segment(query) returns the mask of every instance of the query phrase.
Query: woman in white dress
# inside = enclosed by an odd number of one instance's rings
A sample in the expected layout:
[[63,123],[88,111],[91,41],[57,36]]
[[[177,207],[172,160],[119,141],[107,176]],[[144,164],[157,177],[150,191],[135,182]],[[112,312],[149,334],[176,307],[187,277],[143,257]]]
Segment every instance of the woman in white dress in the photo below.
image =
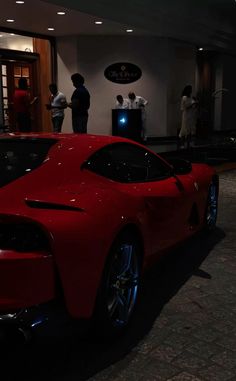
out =
[[181,127],[179,134],[179,138],[181,139],[181,143],[184,145],[185,142],[187,142],[187,148],[189,148],[191,139],[191,136],[195,135],[196,123],[196,102],[197,101],[192,98],[192,86],[190,85],[186,85],[182,93],[181,104],[181,110],[182,114]]

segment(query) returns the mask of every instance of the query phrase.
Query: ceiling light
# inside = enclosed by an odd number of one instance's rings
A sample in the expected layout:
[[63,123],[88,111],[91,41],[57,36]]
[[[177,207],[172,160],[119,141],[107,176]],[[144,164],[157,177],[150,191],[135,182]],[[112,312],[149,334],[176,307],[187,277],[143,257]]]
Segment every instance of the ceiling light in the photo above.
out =
[[7,19],[6,21],[10,23],[14,22],[16,20],[12,19]]
[[48,27],[49,32],[50,31],[54,31],[55,29],[51,27]]
[[4,36],[2,35],[1,33],[0,38]]
[[133,29],[127,29],[126,32],[128,33],[132,33],[133,31]]
[[100,25],[104,23],[101,21],[95,21],[96,26],[97,25]]
[[201,47],[197,49],[200,51],[203,51],[203,48]]
[[58,14],[56,15],[65,15],[65,12],[60,11],[56,13]]
[[16,1],[16,4],[24,4],[24,1]]
[[11,36],[15,36],[15,34],[14,33],[10,33]]

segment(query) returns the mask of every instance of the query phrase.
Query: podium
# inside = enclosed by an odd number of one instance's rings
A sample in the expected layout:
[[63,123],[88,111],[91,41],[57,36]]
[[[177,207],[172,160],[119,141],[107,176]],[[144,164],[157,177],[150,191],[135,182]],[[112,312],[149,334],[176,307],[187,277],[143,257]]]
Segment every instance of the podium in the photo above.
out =
[[140,142],[142,141],[142,135],[141,137],[142,127],[142,117],[141,110],[139,109],[112,109],[112,135],[117,136],[119,136],[131,139]]

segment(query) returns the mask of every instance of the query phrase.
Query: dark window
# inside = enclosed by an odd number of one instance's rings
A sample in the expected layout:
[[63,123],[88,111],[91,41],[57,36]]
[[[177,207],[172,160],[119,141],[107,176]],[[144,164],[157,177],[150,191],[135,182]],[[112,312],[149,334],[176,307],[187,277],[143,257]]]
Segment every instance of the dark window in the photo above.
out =
[[154,154],[153,154],[141,147],[127,143],[116,143],[103,148],[90,157],[83,167],[88,169],[100,175],[119,182],[143,182],[159,180],[171,176],[171,168],[164,161]]
[[49,150],[52,145],[56,143],[56,139],[28,138],[0,138],[0,187],[1,187],[15,180],[20,177],[25,175],[40,166],[46,157]]

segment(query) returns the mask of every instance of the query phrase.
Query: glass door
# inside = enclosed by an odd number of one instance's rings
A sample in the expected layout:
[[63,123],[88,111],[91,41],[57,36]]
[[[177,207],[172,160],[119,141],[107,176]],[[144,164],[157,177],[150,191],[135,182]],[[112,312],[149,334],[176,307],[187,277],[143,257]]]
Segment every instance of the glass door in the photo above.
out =
[[[3,125],[4,131],[8,131],[12,132],[17,131],[16,114],[14,108],[13,97],[15,89],[18,87],[19,78],[23,77],[27,79],[28,89],[30,95],[30,99],[33,100],[35,92],[34,87],[38,85],[34,79],[34,73],[33,66],[34,64],[26,62],[20,61],[10,60],[8,61],[2,62],[2,92],[3,114]],[[37,109],[38,107],[37,103],[31,107],[30,111],[33,131],[38,131]]]
[[31,89],[30,67],[29,64],[27,64],[17,63],[13,65],[14,86],[16,89],[18,86],[18,84],[19,78],[24,77],[27,79],[27,82],[29,90]]
[[3,122],[2,128],[3,132],[7,132],[9,129],[9,114],[8,95],[8,86],[7,69],[7,65],[3,64],[1,66],[1,72],[2,92],[2,105],[3,109],[2,120],[2,124]]

